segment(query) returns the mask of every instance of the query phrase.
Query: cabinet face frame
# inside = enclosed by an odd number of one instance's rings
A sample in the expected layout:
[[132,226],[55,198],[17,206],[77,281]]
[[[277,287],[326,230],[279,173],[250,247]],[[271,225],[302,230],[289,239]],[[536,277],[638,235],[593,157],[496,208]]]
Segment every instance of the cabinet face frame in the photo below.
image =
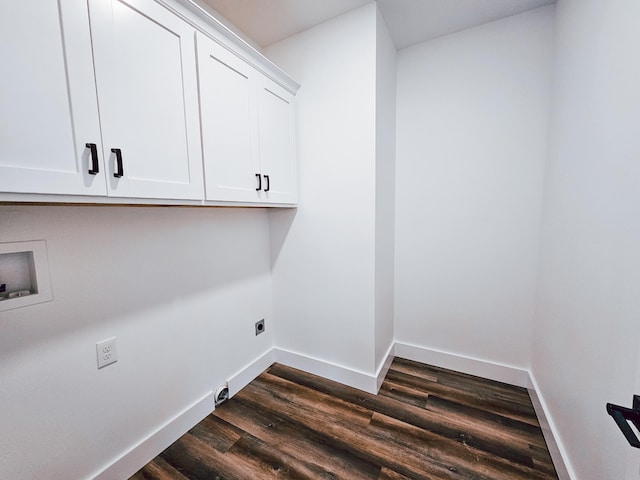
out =
[[97,151],[101,151],[101,136],[95,87],[87,4],[81,0],[61,0],[54,2],[47,0],[35,0],[30,2],[13,2],[9,8],[5,7],[0,24],[2,38],[0,53],[3,59],[3,75],[0,79],[0,90],[11,93],[0,98],[0,124],[4,125],[0,147],[0,192],[84,195],[106,195],[106,186],[102,158],[98,158],[99,172],[94,175],[88,174],[92,166],[91,150],[85,144],[95,144]]
[[196,64],[192,26],[153,0],[89,0],[97,88],[103,139],[103,155],[106,160],[108,193],[113,197],[196,199],[203,199],[203,185],[197,95]]

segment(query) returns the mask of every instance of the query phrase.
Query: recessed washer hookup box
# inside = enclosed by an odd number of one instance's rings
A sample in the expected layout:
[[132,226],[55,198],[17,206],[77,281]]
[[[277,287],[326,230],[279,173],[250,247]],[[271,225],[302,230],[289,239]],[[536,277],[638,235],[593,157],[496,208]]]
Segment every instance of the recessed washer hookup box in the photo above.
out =
[[47,255],[46,244],[45,240],[35,241],[4,243],[0,243],[0,311],[4,311],[50,301],[52,300],[52,294]]

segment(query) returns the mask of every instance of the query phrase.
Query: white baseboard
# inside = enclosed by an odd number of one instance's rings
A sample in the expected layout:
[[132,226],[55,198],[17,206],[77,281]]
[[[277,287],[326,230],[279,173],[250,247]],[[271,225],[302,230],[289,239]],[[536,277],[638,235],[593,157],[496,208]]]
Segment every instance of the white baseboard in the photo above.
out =
[[[373,394],[377,394],[394,358],[398,357],[502,382],[529,389],[534,407],[540,421],[545,438],[560,480],[572,480],[576,478],[570,465],[564,461],[567,453],[558,441],[557,431],[543,399],[539,393],[537,382],[530,372],[519,368],[404,343],[397,342],[391,344],[384,359],[375,374],[371,374],[279,348],[271,349],[232,376],[228,381],[230,396],[234,395],[275,362],[332,380]],[[211,412],[214,404],[213,391],[204,396],[110,464],[93,477],[96,480],[112,480],[128,478]]]
[[379,392],[379,391],[386,376],[395,356],[395,344],[396,343],[392,342],[387,351],[383,361],[379,367],[377,371],[376,378],[376,389],[375,393]]
[[146,464],[174,442],[181,436],[213,411],[214,403],[213,392],[210,392],[181,412],[146,438],[141,441],[92,477],[95,480],[119,480],[129,478]]
[[446,352],[404,343],[396,342],[395,347],[395,356],[422,363],[452,370],[493,380],[525,388],[530,388],[529,372],[524,369]]
[[262,355],[231,377],[228,381],[229,392],[230,396],[234,395],[247,385],[275,362],[274,349],[271,349]]
[[544,400],[540,393],[539,387],[533,374],[531,372],[530,377],[531,386],[529,389],[530,396],[544,436],[550,454],[557,472],[559,480],[573,480],[577,478],[570,464],[564,460],[568,457],[562,443],[557,440],[561,437],[557,434],[557,429],[551,417],[548,413],[548,409]]
[[286,350],[274,348],[275,357],[275,361],[287,366],[294,368],[362,390],[369,393],[377,394],[377,376],[350,368],[334,364],[329,362]]
[[351,368],[335,364],[329,362],[279,348],[274,348],[274,361],[281,363],[284,365],[297,369],[362,390],[368,393],[377,394],[388,371],[394,358],[395,344],[391,343],[384,357],[375,374],[370,374]]
[[558,438],[557,431],[543,399],[534,376],[528,370],[450,353],[412,345],[396,342],[395,347],[395,355],[398,357],[477,376],[525,388],[529,391],[533,406],[540,423],[542,431],[558,475],[559,480],[574,480],[576,476],[571,467],[565,460],[567,456],[566,452]]
[[[274,363],[277,362],[375,394],[383,380],[393,359],[393,345],[391,345],[383,363],[378,370],[376,376],[284,350],[273,348],[256,359],[232,376],[228,381],[229,392],[232,397]],[[117,480],[128,478],[179,438],[183,434],[212,412],[214,403],[213,392],[209,392],[204,396],[119,457],[92,477],[96,480]]]
[[[213,411],[214,407],[214,393],[211,391],[181,412],[146,438],[141,441],[92,477],[95,480],[119,480],[128,478],[174,442]],[[243,388],[261,373],[274,363],[274,350],[271,349],[235,374],[228,381],[230,397]]]

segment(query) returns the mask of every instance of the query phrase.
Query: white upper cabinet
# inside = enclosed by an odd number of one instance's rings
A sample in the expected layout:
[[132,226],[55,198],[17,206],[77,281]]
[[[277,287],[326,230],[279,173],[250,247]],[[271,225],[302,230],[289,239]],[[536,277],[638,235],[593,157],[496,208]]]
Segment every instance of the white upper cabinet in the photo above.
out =
[[[0,57],[2,61],[2,74],[0,78],[0,192],[102,195],[106,193],[105,174],[101,164],[101,140],[92,61],[91,42],[86,3],[81,0],[34,0],[26,2],[9,2],[0,9]],[[93,175],[88,173],[92,168],[91,148],[87,144],[95,145],[94,151],[98,156],[98,172]]]
[[122,197],[189,199],[203,199],[202,164],[199,131],[196,70],[193,28],[153,0],[89,0],[96,77],[103,143],[103,156],[106,160],[108,195]]
[[84,0],[14,2],[2,8],[0,16],[0,51],[3,61],[3,74],[0,79],[0,192],[172,199],[202,199],[204,194],[198,116],[194,28],[152,0],[89,0],[89,11]]
[[217,201],[294,204],[297,200],[297,182],[293,114],[293,95],[224,47],[202,34],[197,34],[198,71],[206,194],[206,200]]
[[179,203],[195,205],[204,203],[263,204],[295,204],[297,195],[296,162],[294,151],[293,95],[298,85],[192,3],[176,0],[33,0],[26,2],[5,2],[0,8],[0,56],[3,73],[0,77],[0,201],[45,201],[115,203]]

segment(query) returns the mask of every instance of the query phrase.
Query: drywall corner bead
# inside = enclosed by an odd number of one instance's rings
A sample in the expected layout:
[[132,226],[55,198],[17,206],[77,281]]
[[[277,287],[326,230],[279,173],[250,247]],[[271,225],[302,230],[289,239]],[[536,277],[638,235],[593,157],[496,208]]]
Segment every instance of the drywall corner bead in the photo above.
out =
[[46,244],[44,240],[7,243],[0,243],[0,312],[46,302],[52,301],[52,291],[48,263]]

